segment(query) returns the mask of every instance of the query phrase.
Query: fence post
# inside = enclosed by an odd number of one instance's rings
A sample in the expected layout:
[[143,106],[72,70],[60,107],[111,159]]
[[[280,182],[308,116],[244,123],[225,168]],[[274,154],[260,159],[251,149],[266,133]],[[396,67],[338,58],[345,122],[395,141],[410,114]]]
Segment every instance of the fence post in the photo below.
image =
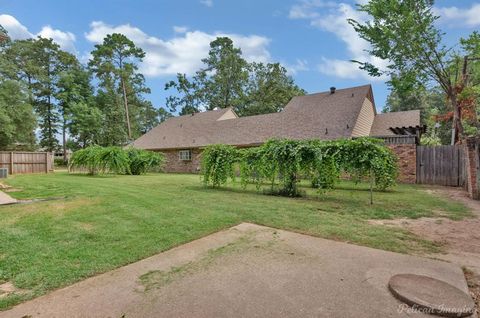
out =
[[10,174],[13,175],[14,173],[13,174],[14,164],[14,152],[10,152]]
[[45,152],[45,171],[48,175],[49,171],[49,167],[48,162],[49,153],[47,152]]

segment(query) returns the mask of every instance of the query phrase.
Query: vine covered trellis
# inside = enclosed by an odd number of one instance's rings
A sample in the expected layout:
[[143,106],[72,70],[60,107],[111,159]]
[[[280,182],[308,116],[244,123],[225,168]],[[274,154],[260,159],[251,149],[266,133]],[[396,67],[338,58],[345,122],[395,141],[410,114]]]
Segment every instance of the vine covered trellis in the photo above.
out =
[[234,180],[236,175],[240,175],[242,186],[246,187],[250,183],[256,184],[258,190],[262,184],[269,183],[273,191],[281,195],[294,197],[301,195],[298,184],[301,179],[310,179],[313,187],[326,190],[334,188],[342,173],[346,173],[356,180],[368,179],[371,183],[371,189],[375,188],[383,190],[394,185],[397,177],[397,171],[396,156],[379,140],[365,137],[356,139],[344,139],[332,141],[326,141],[314,140],[302,141],[283,139],[271,139],[259,147],[242,149],[226,145],[213,145],[206,148],[202,156],[202,172],[204,184],[216,187],[226,184],[229,178]]

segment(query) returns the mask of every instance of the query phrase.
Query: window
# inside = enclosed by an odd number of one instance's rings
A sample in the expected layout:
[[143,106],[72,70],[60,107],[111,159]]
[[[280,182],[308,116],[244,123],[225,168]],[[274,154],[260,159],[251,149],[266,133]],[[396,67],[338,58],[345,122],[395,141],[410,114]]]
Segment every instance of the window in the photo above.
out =
[[179,160],[184,161],[190,161],[192,156],[191,155],[191,150],[180,150],[179,153]]

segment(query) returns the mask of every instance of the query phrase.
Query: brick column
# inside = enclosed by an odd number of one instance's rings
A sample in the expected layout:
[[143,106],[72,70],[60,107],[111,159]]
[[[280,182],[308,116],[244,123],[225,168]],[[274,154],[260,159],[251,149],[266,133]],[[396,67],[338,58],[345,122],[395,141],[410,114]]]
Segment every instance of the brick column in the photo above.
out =
[[478,152],[478,147],[479,141],[475,138],[465,138],[464,146],[465,154],[466,179],[467,190],[470,197],[477,200],[480,198],[478,181],[478,177],[477,175],[479,163]]
[[398,161],[397,160],[399,170],[398,181],[404,183],[416,183],[416,144],[387,144],[388,147],[396,154]]

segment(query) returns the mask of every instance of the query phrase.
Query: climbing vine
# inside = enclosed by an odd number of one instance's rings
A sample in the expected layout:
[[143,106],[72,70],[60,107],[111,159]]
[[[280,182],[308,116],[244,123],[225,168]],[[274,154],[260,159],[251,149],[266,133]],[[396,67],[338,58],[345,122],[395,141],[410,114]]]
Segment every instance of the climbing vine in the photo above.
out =
[[230,176],[233,180],[235,176],[234,165],[238,163],[242,186],[246,186],[250,183],[256,184],[258,190],[266,181],[271,185],[271,189],[281,195],[294,197],[301,195],[298,184],[302,178],[310,179],[313,187],[324,190],[334,188],[342,172],[349,174],[356,180],[368,179],[373,187],[383,190],[394,185],[397,175],[396,157],[380,140],[369,138],[360,138],[331,141],[323,141],[317,140],[301,141],[282,139],[271,139],[259,147],[238,150],[232,146],[218,145],[207,147],[202,156],[202,170],[204,184],[218,186],[225,184]]
[[233,181],[235,177],[234,168],[234,163],[237,162],[238,153],[235,147],[227,145],[212,145],[207,147],[206,147],[202,154],[201,169],[202,171],[203,181],[205,185],[211,185],[214,187],[218,187],[225,184],[228,180],[229,176]]

